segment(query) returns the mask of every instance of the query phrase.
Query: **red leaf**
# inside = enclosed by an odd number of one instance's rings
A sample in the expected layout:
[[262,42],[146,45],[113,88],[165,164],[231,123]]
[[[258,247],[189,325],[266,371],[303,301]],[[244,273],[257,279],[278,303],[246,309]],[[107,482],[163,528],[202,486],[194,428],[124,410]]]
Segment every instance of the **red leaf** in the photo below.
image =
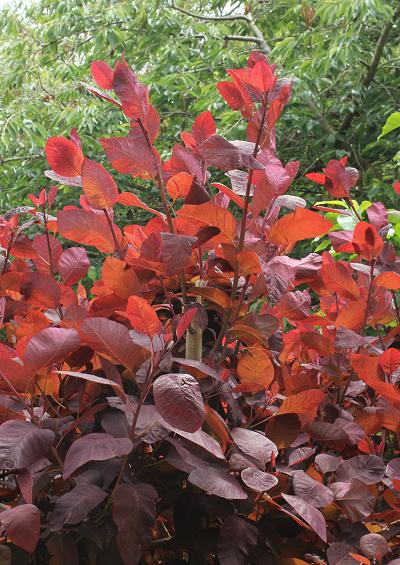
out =
[[397,181],[393,183],[393,187],[394,191],[398,194],[400,194],[400,181]]
[[83,190],[89,204],[92,208],[102,209],[104,208],[109,209],[113,207],[118,198],[118,190],[113,178],[107,170],[100,164],[87,158],[85,158],[83,162],[81,173]]
[[150,177],[154,179],[156,177],[161,166],[160,158],[157,152],[154,148],[150,148],[143,136],[139,137],[124,137],[104,138],[100,140],[107,157],[113,167],[119,172],[124,173],[128,173],[135,177],[139,176],[145,178]]
[[323,281],[327,289],[339,296],[351,299],[358,299],[360,295],[360,291],[356,282],[353,278],[353,272],[350,266],[343,261],[335,262],[330,253],[324,252],[322,256],[322,265],[320,273]]
[[93,78],[100,88],[107,90],[111,90],[113,87],[113,83],[114,73],[112,69],[106,62],[97,60],[91,63],[91,70]]
[[141,333],[143,333],[151,337],[160,333],[162,329],[162,325],[156,313],[146,300],[138,296],[130,296],[127,304],[126,311],[122,312],[120,311],[116,312],[128,319],[133,329]]
[[279,245],[286,246],[290,245],[302,240],[323,235],[329,231],[333,225],[332,222],[317,213],[304,208],[298,208],[293,212],[286,215],[277,221],[273,226],[269,234],[271,241]]
[[122,108],[124,113],[129,117],[134,119],[138,118],[144,121],[146,113],[146,110],[149,104],[147,87],[139,82],[134,72],[129,67],[125,61],[117,61],[114,74],[113,83],[113,87],[115,92],[122,102]]
[[0,521],[6,531],[7,537],[17,546],[30,553],[35,551],[40,535],[40,511],[36,506],[29,504],[23,504],[0,513]]
[[73,142],[64,137],[52,137],[47,140],[45,149],[47,161],[54,172],[60,176],[69,177],[73,177],[80,176],[84,157],[80,148]]
[[[75,242],[96,247],[100,251],[106,253],[112,253],[115,249],[115,243],[108,223],[105,217],[82,209],[65,209],[58,212],[57,218],[59,231],[62,236]],[[122,237],[120,229],[113,223],[114,230],[117,238],[121,241]]]
[[43,368],[47,367],[64,360],[73,352],[77,350],[80,345],[80,341],[78,333],[73,329],[53,328],[44,329],[29,340],[23,360],[25,368],[28,374],[33,375]]
[[86,250],[80,247],[70,247],[63,252],[58,262],[58,271],[65,285],[71,286],[81,280],[87,273],[90,266],[90,262]]
[[195,120],[192,127],[192,134],[197,144],[200,145],[204,141],[216,133],[216,129],[214,120],[210,111],[205,111],[200,114]]
[[205,417],[205,410],[203,401],[199,386],[195,378],[187,374],[171,374],[163,375],[156,380],[153,385],[153,394],[156,406],[162,418],[170,425],[180,430],[188,432],[196,432],[201,426]]
[[83,320],[80,329],[80,333],[82,340],[99,354],[101,354],[123,365],[129,369],[133,370],[144,361],[144,350],[134,344],[129,334],[129,330],[123,325],[114,321],[99,317],[94,317]]

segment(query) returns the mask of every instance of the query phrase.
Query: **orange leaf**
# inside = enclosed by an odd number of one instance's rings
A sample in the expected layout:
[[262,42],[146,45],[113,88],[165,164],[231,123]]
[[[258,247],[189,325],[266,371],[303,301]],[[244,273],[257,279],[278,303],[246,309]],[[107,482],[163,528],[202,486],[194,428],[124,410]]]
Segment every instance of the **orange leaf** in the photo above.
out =
[[107,255],[102,267],[102,277],[104,285],[118,296],[122,298],[127,298],[132,295],[140,293],[140,283],[135,272],[125,262]]
[[333,225],[332,222],[317,213],[304,208],[298,208],[293,212],[286,215],[277,221],[273,226],[270,232],[269,236],[272,241],[278,245],[287,246],[302,240],[315,237],[320,236],[328,232]]
[[379,287],[380,286],[390,290],[400,290],[400,275],[395,272],[383,272],[374,279],[374,284]]
[[301,415],[303,423],[314,420],[317,414],[318,408],[324,397],[323,391],[316,389],[310,389],[287,397],[283,402],[277,413],[279,415],[290,413]]
[[225,292],[220,289],[211,287],[194,287],[187,293],[203,297],[207,300],[216,304],[224,309],[228,309],[232,307],[232,302],[229,296]]
[[179,172],[171,177],[166,184],[166,188],[167,192],[174,202],[180,198],[185,198],[189,192],[193,181],[193,176],[185,172]]
[[104,208],[109,209],[113,207],[118,197],[118,190],[115,181],[111,175],[101,164],[86,158],[85,158],[83,162],[81,174],[83,190],[89,204],[92,208],[102,209]]
[[244,205],[244,199],[240,196],[224,185],[220,183],[211,183],[211,186],[218,189],[221,192],[227,196],[236,204],[242,209],[243,209]]
[[256,252],[250,251],[243,251],[235,256],[239,264],[239,273],[244,276],[261,273],[262,271],[259,258]]
[[237,367],[237,372],[240,378],[241,383],[255,383],[266,389],[274,379],[274,367],[269,356],[264,348],[254,346],[248,348],[247,353],[242,354]]
[[162,326],[160,321],[156,313],[146,300],[138,296],[130,296],[128,300],[127,307],[125,312],[118,311],[117,313],[127,318],[131,324],[132,328],[139,332],[147,335],[151,337],[160,333]]
[[366,222],[359,222],[354,231],[352,242],[355,251],[359,257],[369,261],[371,261],[381,253],[384,243],[382,239],[378,234],[374,226]]
[[372,357],[367,355],[357,354],[353,354],[351,357],[351,363],[354,369],[362,380],[369,386],[375,390],[375,392],[382,396],[397,408],[400,408],[400,390],[393,384],[382,381],[378,376],[378,357]]
[[323,281],[327,289],[338,294],[338,296],[343,296],[352,299],[356,299],[360,297],[360,292],[356,282],[352,276],[352,270],[350,266],[342,261],[335,262],[332,256],[328,252],[324,252],[322,256],[322,265],[320,273]]
[[122,192],[118,197],[117,202],[126,206],[132,206],[140,208],[151,213],[164,220],[165,218],[164,214],[159,211],[154,209],[150,207],[142,201],[134,194],[130,192]]
[[355,331],[359,329],[363,321],[365,313],[365,306],[359,302],[352,301],[342,307],[336,319],[335,324],[337,328],[342,327]]
[[233,243],[236,233],[237,222],[233,215],[227,210],[216,205],[211,202],[208,202],[200,205],[184,205],[177,213],[178,217],[183,217],[198,223],[200,225],[206,225],[216,227],[220,230],[221,233],[219,237],[223,236],[224,240],[228,240],[229,242]]

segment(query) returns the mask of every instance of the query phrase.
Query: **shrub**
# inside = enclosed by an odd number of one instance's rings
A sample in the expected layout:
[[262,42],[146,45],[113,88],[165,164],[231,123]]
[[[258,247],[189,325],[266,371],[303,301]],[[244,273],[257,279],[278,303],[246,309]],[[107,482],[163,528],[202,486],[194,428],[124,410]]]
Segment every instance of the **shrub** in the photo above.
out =
[[[132,192],[119,193],[115,180],[104,166],[86,157],[76,129],[69,138],[51,137],[47,143],[48,177],[79,192],[79,206],[67,206],[55,214],[56,186],[31,198],[33,205],[10,210],[1,219],[1,242],[4,252],[1,265],[0,436],[2,563],[16,563],[217,563],[221,565],[382,562],[398,555],[400,469],[399,444],[400,411],[397,290],[400,286],[399,262],[392,244],[388,213],[381,202],[359,208],[349,195],[359,176],[343,159],[330,161],[322,173],[307,175],[339,200],[309,210],[304,199],[286,194],[298,170],[298,161],[283,165],[275,154],[275,125],[290,96],[291,86],[259,52],[251,54],[246,68],[228,71],[231,79],[216,86],[229,105],[247,120],[247,141],[229,141],[219,136],[211,113],[203,112],[163,164],[155,146],[161,123],[144,87],[122,58],[113,70],[105,62],[94,61],[91,72],[98,86],[89,90],[122,110],[131,125],[127,136],[100,139],[106,155],[114,170],[157,184],[163,211],[151,209]],[[128,225],[122,230],[113,222],[116,205],[140,207],[153,215],[147,225]],[[330,250],[295,259],[288,256],[298,242],[326,236]],[[87,275],[90,264],[86,246],[104,255],[100,277],[93,283]],[[232,188],[210,180],[209,168],[227,172]]]

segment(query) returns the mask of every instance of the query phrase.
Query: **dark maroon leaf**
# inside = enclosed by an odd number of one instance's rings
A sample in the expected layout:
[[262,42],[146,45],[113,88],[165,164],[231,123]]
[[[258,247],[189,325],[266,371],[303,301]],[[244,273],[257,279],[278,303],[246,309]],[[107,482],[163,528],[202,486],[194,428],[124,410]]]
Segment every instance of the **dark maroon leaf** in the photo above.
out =
[[153,179],[157,176],[160,164],[160,159],[155,149],[149,147],[143,136],[131,136],[125,137],[104,138],[100,140],[107,157],[113,167],[119,172],[124,173],[128,173],[134,176],[149,174]]
[[11,565],[12,556],[11,549],[11,548],[6,545],[1,544],[0,547],[0,565]]
[[[220,229],[216,227],[212,226],[205,226],[200,228],[196,234],[196,242],[192,245],[192,249],[196,249],[203,245],[211,239],[220,233]],[[188,204],[189,202],[184,201]]]
[[278,451],[276,445],[261,433],[243,428],[234,428],[231,433],[233,439],[238,448],[245,454],[254,460],[254,464],[262,470],[265,469],[266,464],[270,462],[272,454],[277,455]]
[[78,548],[72,536],[65,533],[54,533],[49,539],[46,545],[47,550],[50,556],[49,565],[79,565],[79,557]]
[[125,565],[137,565],[141,559],[142,551],[151,540],[152,534],[152,529],[156,516],[156,509],[155,505],[158,495],[154,488],[151,485],[142,483],[134,484],[128,484],[121,483],[116,489],[113,496],[113,519],[118,529],[117,541],[120,554]]
[[374,510],[375,504],[375,498],[368,486],[354,478],[351,482],[337,482],[330,485],[330,487],[334,495],[335,501],[342,507],[349,517],[352,522],[364,521]]
[[299,497],[282,493],[283,498],[292,506],[299,515],[313,530],[325,543],[327,540],[327,536],[325,520],[321,512]]
[[17,546],[30,553],[34,553],[40,534],[40,512],[36,506],[29,504],[23,504],[0,513],[0,522],[4,529],[8,538]]
[[344,461],[338,466],[335,472],[335,478],[337,482],[347,482],[352,480],[353,478],[366,484],[374,484],[380,482],[385,473],[385,466],[382,459],[374,455],[358,455]]
[[299,497],[307,501],[308,504],[317,507],[323,507],[329,505],[333,500],[333,495],[330,489],[326,486],[310,477],[302,471],[296,471],[293,476],[293,483],[292,483],[294,494]]
[[198,383],[193,376],[186,374],[175,374],[171,373],[160,377],[153,383],[153,393],[156,406],[162,418],[170,425],[180,430],[188,432],[194,432],[200,428],[204,420],[205,414],[205,410],[203,401]]
[[49,523],[49,528],[55,531],[60,530],[66,524],[77,524],[86,518],[88,514],[102,502],[107,496],[107,492],[92,484],[86,483],[73,489],[60,497],[56,502],[50,516]]
[[74,471],[89,461],[102,461],[121,456],[128,455],[132,449],[133,445],[129,438],[116,438],[110,435],[103,433],[91,433],[75,441],[69,449],[65,457],[63,473],[64,478],[68,478]]
[[267,491],[272,488],[278,483],[278,479],[273,475],[269,473],[264,472],[259,469],[253,468],[250,467],[242,470],[241,474],[241,478],[244,483],[251,489],[257,492],[263,492]]
[[208,165],[212,165],[225,171],[229,171],[235,169],[249,168],[256,169],[264,169],[264,166],[251,155],[252,151],[246,146],[242,146],[238,147],[221,136],[214,134],[207,139],[198,147],[198,151],[206,161]]
[[227,516],[220,531],[218,541],[217,554],[220,565],[244,565],[249,563],[249,557],[252,551],[256,546],[258,538],[258,530],[254,524],[237,516]]
[[210,465],[198,468],[191,472],[188,478],[188,481],[209,494],[213,494],[222,498],[237,500],[242,500],[247,498],[247,495],[240,485],[238,481],[231,475],[227,469],[215,467]]
[[37,426],[26,421],[16,420],[9,420],[0,425],[0,468],[5,469],[24,469],[36,462],[39,459],[47,455],[52,445],[55,435],[51,430],[40,429]]
[[385,538],[381,535],[377,533],[370,533],[365,535],[360,538],[360,547],[365,556],[372,559],[376,559],[380,562],[385,555],[389,552],[389,546]]

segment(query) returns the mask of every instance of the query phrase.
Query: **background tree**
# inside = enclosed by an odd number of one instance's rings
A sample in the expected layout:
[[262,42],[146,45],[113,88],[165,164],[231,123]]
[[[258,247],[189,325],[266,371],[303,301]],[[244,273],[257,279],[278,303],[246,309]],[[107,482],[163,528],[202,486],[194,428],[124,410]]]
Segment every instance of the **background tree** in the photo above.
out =
[[[225,109],[214,84],[222,78],[225,68],[240,66],[255,47],[268,53],[271,61],[285,68],[285,75],[293,78],[293,99],[281,122],[278,139],[282,161],[302,157],[301,171],[318,170],[330,159],[349,153],[351,163],[362,171],[358,198],[379,197],[390,203],[392,196],[383,192],[383,181],[396,177],[395,132],[377,141],[383,123],[398,107],[400,80],[398,65],[400,58],[400,2],[379,0],[341,0],[333,3],[327,0],[282,0],[227,3],[223,0],[180,2],[149,0],[133,3],[127,0],[111,3],[106,0],[40,0],[29,6],[12,6],[3,10],[0,26],[0,58],[3,63],[0,81],[0,180],[2,209],[10,207],[25,194],[49,182],[44,179],[43,147],[48,130],[65,135],[77,122],[88,151],[96,155],[102,151],[96,140],[106,119],[116,135],[122,126],[118,112],[85,92],[78,81],[89,81],[89,61],[103,58],[112,64],[123,51],[138,73],[152,88],[152,101],[160,110],[162,122],[164,156],[178,137],[178,124],[189,127],[195,115],[208,108],[218,114],[224,125],[223,134],[233,139],[243,136],[235,114]],[[317,189],[299,175],[296,190],[318,198]],[[65,188],[65,198],[75,198],[74,190]],[[142,189],[135,180],[135,189]]]

